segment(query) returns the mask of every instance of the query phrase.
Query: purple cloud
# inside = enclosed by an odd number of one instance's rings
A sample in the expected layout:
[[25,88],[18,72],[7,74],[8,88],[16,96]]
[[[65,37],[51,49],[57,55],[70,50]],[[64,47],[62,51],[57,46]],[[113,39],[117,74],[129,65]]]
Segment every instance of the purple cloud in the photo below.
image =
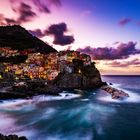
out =
[[61,4],[61,1],[59,0],[32,0],[34,4],[38,9],[40,12],[49,13],[51,12],[49,8],[49,5],[52,4],[58,6],[62,5]]
[[119,25],[124,26],[131,22],[133,20],[130,18],[124,18],[119,21]]
[[35,36],[40,38],[45,36],[45,35],[40,29],[37,29],[33,30],[28,30],[31,34]]
[[54,40],[53,43],[57,45],[63,45],[61,46],[67,45],[73,43],[75,39],[74,38],[73,36],[65,35],[64,34],[66,31],[67,33],[67,25],[65,23],[62,23],[58,24],[54,24],[49,27],[49,28],[44,32],[49,35],[53,35],[54,36]]
[[8,18],[1,14],[0,17],[0,24],[3,25],[9,25],[20,24],[31,21],[37,16],[35,12],[32,11],[32,7],[27,4],[23,3],[19,3],[21,4],[19,6],[14,8],[14,13],[15,11],[18,15],[18,17],[14,19],[15,18]]
[[37,16],[35,12],[33,12],[31,6],[28,5],[24,3],[21,3],[18,9],[17,9],[19,16],[17,20],[18,23],[28,22],[32,20]]
[[67,27],[66,23],[60,23],[58,24],[54,24],[49,27],[47,31],[46,29],[46,32],[47,34],[59,36],[59,35],[62,36],[64,35],[64,32],[67,32]]
[[120,61],[115,61],[107,63],[105,64],[110,66],[113,67],[122,67],[135,66],[137,67],[140,66],[140,60],[138,59],[133,59],[135,60],[128,61],[124,61],[118,62]]
[[4,19],[6,23],[7,24],[11,24],[9,25],[17,24],[17,21],[14,19],[10,18],[6,18]]
[[13,18],[7,18],[2,14],[0,14],[0,25],[6,25],[17,24],[17,21]]
[[6,17],[1,14],[0,15],[0,25],[6,25],[21,24],[23,23],[32,21],[36,16],[37,18],[37,13],[34,12],[32,8],[33,7],[35,7],[40,12],[49,13],[51,12],[49,8],[51,5],[60,6],[61,6],[61,0],[29,0],[31,1],[27,0],[9,0],[11,3],[11,7],[13,11],[17,13],[17,17],[15,18],[10,18]]
[[53,42],[54,44],[59,45],[63,45],[61,46],[68,45],[74,42],[74,37],[72,36],[68,36],[64,35],[66,36],[55,36],[55,38]]
[[[47,13],[47,14],[51,12],[50,9],[50,5],[60,6],[61,4],[61,0],[30,0],[31,4],[30,6],[34,5],[38,10],[40,12]],[[15,12],[16,9],[14,8],[13,7],[15,4],[24,3],[29,3],[29,0],[19,0],[21,1],[15,0],[10,0],[12,8]]]
[[46,2],[42,0],[43,1],[39,0],[33,0],[34,5],[37,7],[40,12],[50,13],[50,11],[47,5],[49,4],[46,4]]
[[102,48],[101,47],[97,48],[93,48],[89,46],[82,49],[82,48],[77,49],[77,51],[91,55],[92,58],[96,60],[110,60],[121,59],[125,59],[129,57],[131,55],[140,54],[140,50],[135,48],[136,44],[137,43],[135,43],[131,41],[127,43],[122,43],[118,44],[117,48],[108,47]]

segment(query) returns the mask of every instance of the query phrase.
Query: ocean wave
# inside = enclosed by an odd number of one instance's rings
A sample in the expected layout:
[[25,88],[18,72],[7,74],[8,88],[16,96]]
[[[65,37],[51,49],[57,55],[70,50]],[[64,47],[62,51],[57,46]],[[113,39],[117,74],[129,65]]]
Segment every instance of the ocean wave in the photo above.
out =
[[89,101],[89,99],[85,98],[87,99],[81,99],[81,101]]
[[7,114],[6,113],[2,113],[1,111],[0,116],[0,132],[6,135],[9,133],[11,133],[13,131],[13,127],[15,129],[16,128],[15,123],[15,122],[14,118],[13,118]]
[[[22,108],[30,105],[38,102],[47,101],[63,100],[68,100],[80,97],[82,95],[78,94],[68,93],[69,92],[65,93],[67,92],[65,92],[59,93],[59,96],[54,96],[44,95],[36,96],[31,99],[25,99],[9,100],[0,102],[0,108],[1,110],[5,109],[9,110],[13,109],[16,110],[20,110]],[[27,109],[30,109],[29,106]],[[33,105],[32,107],[31,109],[33,109]]]
[[[20,110],[22,108],[32,104],[33,101],[30,99],[27,100],[23,99],[18,99],[16,100],[12,100],[2,101],[0,104],[0,109],[3,110],[3,109],[10,110],[14,109],[15,110]],[[28,110],[31,108],[27,108]],[[31,109],[33,109],[32,107]]]
[[44,96],[40,95],[42,96],[37,96],[33,98],[33,100],[38,101],[49,101],[62,100],[67,100],[77,98],[81,96],[80,94],[75,94],[63,92],[58,94],[60,95],[58,96],[48,96],[42,95]]

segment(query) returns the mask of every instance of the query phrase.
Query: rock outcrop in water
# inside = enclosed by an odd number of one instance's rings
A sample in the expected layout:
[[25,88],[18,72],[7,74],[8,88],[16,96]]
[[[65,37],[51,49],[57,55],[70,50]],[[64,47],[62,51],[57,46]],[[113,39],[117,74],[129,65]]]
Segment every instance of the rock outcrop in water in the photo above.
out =
[[111,94],[112,99],[117,99],[125,97],[129,97],[129,95],[123,91],[121,90],[119,90],[110,86],[102,86],[101,89],[105,91],[110,94]]
[[27,140],[27,138],[23,136],[21,137],[16,136],[18,135],[11,135],[5,136],[1,134],[0,135],[0,140]]

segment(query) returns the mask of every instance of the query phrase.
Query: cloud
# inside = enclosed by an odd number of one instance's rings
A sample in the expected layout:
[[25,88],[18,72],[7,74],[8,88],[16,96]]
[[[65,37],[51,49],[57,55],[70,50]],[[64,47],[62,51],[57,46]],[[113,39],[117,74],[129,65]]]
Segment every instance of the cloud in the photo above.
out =
[[24,3],[21,3],[18,9],[17,9],[19,16],[17,20],[18,23],[28,22],[33,20],[35,16],[36,17],[37,16],[35,12],[32,11],[32,7]]
[[[29,0],[31,1],[27,0],[8,0],[10,1],[12,10],[17,14],[17,17],[15,18],[11,18],[10,16],[10,18],[3,16],[5,15],[0,14],[0,25],[8,25],[19,24],[23,24],[23,23],[32,21],[35,17],[37,17],[38,14],[43,12],[44,13],[49,13],[51,12],[49,8],[52,6],[50,5],[61,6],[61,0]],[[33,11],[33,8],[38,10]]]
[[66,23],[61,23],[57,24],[54,24],[50,26],[49,27],[47,31],[46,29],[46,33],[57,36],[60,36],[58,35],[63,36],[65,31],[66,33],[67,31],[67,27]]
[[15,8],[15,4],[24,3],[22,2],[27,3],[29,4],[30,3],[30,7],[31,6],[33,6],[34,5],[39,12],[44,13],[48,13],[46,14],[51,13],[50,8],[51,5],[60,6],[61,6],[61,0],[30,0],[31,1],[29,2],[29,0],[20,0],[21,1],[15,0],[10,0],[13,11],[14,10],[16,9],[12,7],[14,6]]
[[68,45],[74,42],[74,37],[72,36],[55,36],[55,38],[53,42],[54,44],[59,45],[63,45],[61,46]]
[[45,4],[47,3],[43,0],[33,0],[34,5],[37,7],[40,12],[50,13],[50,11],[47,5],[49,4]]
[[0,25],[6,25],[17,24],[17,21],[13,18],[7,18],[2,14],[0,14]]
[[133,59],[135,60],[127,61],[120,61],[122,62],[118,61],[108,62],[105,64],[108,65],[112,67],[124,67],[133,66],[137,67],[140,66],[140,60],[138,59]]
[[45,35],[40,29],[37,29],[33,30],[28,30],[31,34],[37,37],[41,38],[45,36]]
[[45,33],[49,35],[53,35],[54,36],[54,40],[53,43],[57,45],[63,45],[61,46],[67,45],[73,43],[75,39],[74,38],[73,36],[68,35],[64,35],[64,33],[66,33],[68,31],[67,26],[65,23],[61,23],[57,24],[54,24],[50,26],[49,27],[45,32]]
[[124,18],[119,21],[119,25],[124,26],[131,22],[133,20],[130,18]]
[[7,25],[20,24],[31,21],[37,16],[35,12],[32,11],[32,7],[30,5],[23,3],[19,3],[21,4],[17,6],[19,7],[15,7],[13,8],[14,12],[18,13],[17,14],[17,18],[8,18],[1,14],[0,15],[0,24],[3,25]]
[[17,24],[17,21],[14,19],[10,18],[6,18],[4,19],[6,23],[7,24],[11,24],[9,25],[13,24],[11,25],[16,24]]
[[117,48],[112,47],[108,47],[102,48],[101,47],[97,48],[93,48],[89,46],[82,49],[82,48],[77,49],[77,51],[79,51],[83,53],[87,53],[87,54],[91,55],[92,58],[96,60],[110,60],[121,59],[125,59],[129,57],[130,57],[130,55],[140,54],[140,50],[135,48],[136,44],[137,43],[135,43],[131,41],[127,43],[121,43],[117,45]]
[[51,3],[56,5],[57,6],[61,6],[61,0],[49,0],[50,2]]
[[75,40],[73,36],[69,35],[65,35],[64,33],[66,33],[68,31],[66,23],[58,23],[60,24],[55,24],[51,25],[45,30],[41,31],[43,30],[37,29],[33,30],[29,30],[30,33],[35,36],[40,38],[46,36],[46,35],[50,35],[54,36],[54,40],[53,43],[57,45],[63,45],[61,46],[68,45],[74,42],[74,40]]
[[36,7],[37,7],[40,12],[49,13],[51,12],[49,8],[49,6],[53,4],[53,5],[58,6],[62,5],[61,4],[61,1],[59,0],[32,0],[32,1]]

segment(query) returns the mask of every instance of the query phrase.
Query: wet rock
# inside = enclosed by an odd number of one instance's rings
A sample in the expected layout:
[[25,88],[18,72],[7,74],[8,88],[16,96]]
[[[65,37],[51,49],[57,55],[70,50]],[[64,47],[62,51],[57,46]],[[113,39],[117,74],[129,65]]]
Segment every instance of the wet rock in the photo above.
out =
[[16,136],[18,135],[11,135],[5,136],[1,134],[0,135],[0,140],[27,140],[27,138],[23,136],[21,137]]
[[128,96],[130,95],[121,90],[119,90],[110,86],[102,86],[101,89],[105,91],[111,95],[112,97],[112,99],[117,99],[126,97],[130,97]]
[[114,85],[111,83],[109,83],[109,85]]
[[45,85],[45,81],[44,81],[38,80],[40,81],[29,81],[22,85],[16,84],[15,84],[9,88],[4,92],[1,92],[0,90],[0,99],[15,99],[24,98],[28,99],[34,96],[41,95],[59,95],[60,92],[62,92],[62,89],[57,86],[53,84]]

